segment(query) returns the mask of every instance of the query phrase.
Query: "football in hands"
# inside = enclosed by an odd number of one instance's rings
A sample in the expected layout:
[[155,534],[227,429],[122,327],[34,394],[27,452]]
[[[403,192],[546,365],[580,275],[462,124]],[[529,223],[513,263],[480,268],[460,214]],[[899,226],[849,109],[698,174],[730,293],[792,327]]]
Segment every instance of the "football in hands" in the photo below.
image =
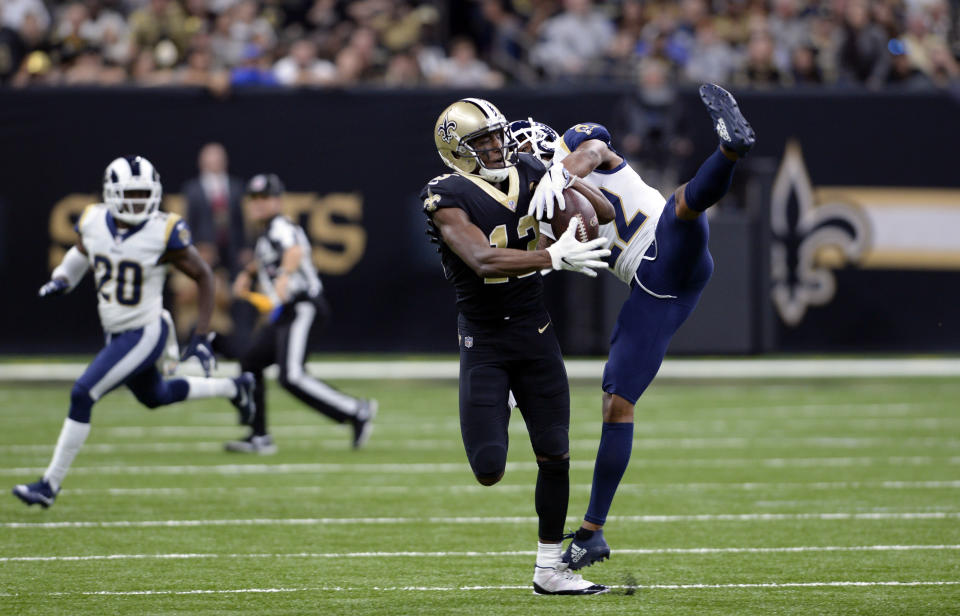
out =
[[580,218],[576,234],[578,241],[585,242],[597,238],[599,233],[599,223],[597,214],[588,199],[571,187],[564,190],[565,210],[555,209],[551,224],[555,238],[559,238],[567,229],[572,218],[576,216]]

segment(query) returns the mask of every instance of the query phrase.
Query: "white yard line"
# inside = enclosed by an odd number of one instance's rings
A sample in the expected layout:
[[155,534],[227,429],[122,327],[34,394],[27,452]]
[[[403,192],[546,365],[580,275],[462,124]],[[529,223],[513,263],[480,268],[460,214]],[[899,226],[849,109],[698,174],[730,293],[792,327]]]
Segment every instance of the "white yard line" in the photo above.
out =
[[[26,556],[0,557],[0,562],[66,562],[132,560],[257,559],[277,559],[294,558],[317,559],[366,558],[400,558],[481,557],[486,558],[497,557],[536,556],[536,550],[519,550],[515,551],[443,551],[425,552],[421,551],[321,553],[302,552],[298,553],[182,553],[88,555],[76,556]],[[919,551],[951,551],[960,550],[960,545],[870,545],[866,546],[825,546],[684,548],[618,548],[613,551],[618,555],[664,555],[763,554],[818,552],[896,552]]]
[[[948,481],[883,481],[861,482],[792,482],[770,483],[755,482],[737,483],[626,483],[618,485],[618,492],[656,492],[686,490],[742,490],[746,491],[783,490],[820,490],[885,489],[894,490],[917,489],[960,489],[960,480]],[[338,486],[201,487],[108,488],[68,488],[63,491],[71,497],[78,496],[112,497],[181,496],[220,494],[271,494],[288,492],[306,494],[342,494],[344,487]],[[489,488],[478,485],[426,486],[366,485],[349,487],[351,492],[374,494],[402,494],[467,493],[489,494]],[[497,485],[496,492],[529,492],[530,485]],[[593,488],[589,483],[570,484],[570,490],[587,492]]]
[[[196,465],[162,465],[132,466],[121,465],[79,466],[71,468],[70,475],[94,475],[99,474],[122,475],[201,475],[205,474],[224,475],[292,474],[303,473],[392,473],[403,474],[458,473],[469,472],[466,464],[462,462],[436,463],[396,463],[309,463]],[[937,464],[960,465],[960,456],[893,456],[886,457],[747,458],[655,459],[632,458],[630,463],[633,468],[656,467],[685,468],[734,468],[751,467],[784,468],[875,466],[879,465],[900,466],[927,466]],[[44,472],[46,467],[0,467],[0,476],[31,475]],[[537,470],[536,462],[512,462],[507,464],[507,471]],[[577,470],[593,470],[594,460],[571,461],[571,468]]]
[[[639,438],[632,441],[637,450],[675,449],[686,450],[713,449],[780,448],[784,447],[839,448],[850,449],[876,447],[960,448],[960,439],[951,436],[898,438],[892,437],[847,437],[818,436],[786,437],[717,437]],[[224,441],[124,442],[87,443],[82,451],[102,454],[133,453],[222,452],[224,447]],[[377,439],[376,446],[382,449],[409,450],[459,450],[463,447],[457,438],[441,439]],[[283,450],[348,449],[350,445],[348,439],[299,439],[282,441]],[[0,445],[0,454],[29,454],[48,455],[53,452],[54,443],[34,444]],[[591,439],[574,439],[569,442],[574,449],[596,448],[600,437]]]
[[[59,592],[0,593],[0,597],[41,596],[125,596],[259,594],[316,592],[436,592],[518,590],[531,591],[531,585],[459,586],[364,586],[358,587],[336,586],[281,588],[210,589],[176,590],[85,591]],[[960,581],[948,580],[930,581],[849,581],[741,583],[733,584],[661,584],[611,585],[610,589],[641,590],[662,590],[755,589],[849,587],[927,587],[960,585]]]
[[[960,377],[960,359],[943,358],[837,359],[781,359],[759,358],[725,359],[683,359],[667,358],[657,375],[659,379],[767,379],[933,377]],[[308,363],[308,370],[321,379],[362,379],[373,380],[396,379],[457,379],[459,371],[458,362],[454,359],[429,361],[317,361]],[[1,363],[0,368],[0,381],[73,381],[86,369],[86,363]],[[605,360],[601,359],[565,360],[568,377],[600,380]],[[231,376],[239,373],[235,362],[222,362],[217,373],[223,376]],[[185,364],[181,369],[184,375],[201,375],[199,366]],[[275,374],[274,370],[267,373],[273,379]]]
[[[19,529],[108,528],[130,528],[234,526],[277,526],[435,524],[532,524],[539,521],[536,516],[465,516],[457,517],[424,516],[420,517],[318,518],[261,518],[239,519],[75,521],[27,523],[21,522],[0,522],[0,528]],[[960,512],[868,512],[854,513],[839,512],[835,513],[774,513],[610,516],[607,521],[643,523],[730,522],[767,522],[809,520],[824,521],[877,520],[935,520],[960,519]]]

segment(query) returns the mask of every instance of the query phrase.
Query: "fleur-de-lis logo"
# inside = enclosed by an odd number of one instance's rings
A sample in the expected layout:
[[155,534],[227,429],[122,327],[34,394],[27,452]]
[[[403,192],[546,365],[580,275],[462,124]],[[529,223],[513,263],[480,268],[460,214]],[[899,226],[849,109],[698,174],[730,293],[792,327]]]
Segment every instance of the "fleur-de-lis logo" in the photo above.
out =
[[861,209],[849,203],[815,203],[813,187],[804,164],[801,148],[796,141],[788,141],[784,156],[773,185],[771,204],[771,225],[773,236],[771,259],[772,299],[781,319],[789,326],[797,326],[803,319],[808,307],[825,305],[833,299],[836,291],[836,279],[829,267],[858,262],[870,246],[872,234],[867,217]]
[[456,136],[454,132],[458,126],[454,120],[449,120],[447,116],[445,116],[443,122],[438,127],[438,135],[444,142],[449,144],[454,137]]

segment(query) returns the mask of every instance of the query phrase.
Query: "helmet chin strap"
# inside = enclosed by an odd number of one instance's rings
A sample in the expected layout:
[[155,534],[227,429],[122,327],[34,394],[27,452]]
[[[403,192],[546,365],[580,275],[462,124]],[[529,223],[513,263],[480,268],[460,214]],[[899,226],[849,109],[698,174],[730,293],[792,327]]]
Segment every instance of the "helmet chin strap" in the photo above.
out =
[[479,175],[486,180],[497,183],[504,181],[509,177],[509,168],[506,167],[502,168],[488,168],[481,165],[480,164]]

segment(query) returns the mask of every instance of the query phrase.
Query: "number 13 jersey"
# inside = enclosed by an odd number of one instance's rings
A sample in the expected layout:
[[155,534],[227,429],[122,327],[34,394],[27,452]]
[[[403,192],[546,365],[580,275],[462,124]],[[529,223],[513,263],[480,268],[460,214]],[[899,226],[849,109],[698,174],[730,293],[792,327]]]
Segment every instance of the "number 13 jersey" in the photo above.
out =
[[105,332],[114,333],[140,328],[159,319],[162,311],[162,294],[168,266],[160,261],[166,252],[186,248],[191,244],[190,230],[180,216],[172,213],[158,212],[142,223],[125,229],[119,227],[104,203],[87,206],[76,227],[81,238],[94,274],[100,321]]
[[[636,172],[625,161],[612,170],[595,170],[585,178],[598,187],[615,208],[616,220],[600,226],[599,233],[610,240],[611,255],[607,259],[612,273],[629,285],[648,250],[655,240],[656,227],[666,201],[659,192],[645,183]],[[554,164],[558,163],[567,155],[575,150],[582,142],[592,139],[602,140],[612,150],[610,134],[604,126],[592,123],[577,124],[565,132],[554,159]]]

